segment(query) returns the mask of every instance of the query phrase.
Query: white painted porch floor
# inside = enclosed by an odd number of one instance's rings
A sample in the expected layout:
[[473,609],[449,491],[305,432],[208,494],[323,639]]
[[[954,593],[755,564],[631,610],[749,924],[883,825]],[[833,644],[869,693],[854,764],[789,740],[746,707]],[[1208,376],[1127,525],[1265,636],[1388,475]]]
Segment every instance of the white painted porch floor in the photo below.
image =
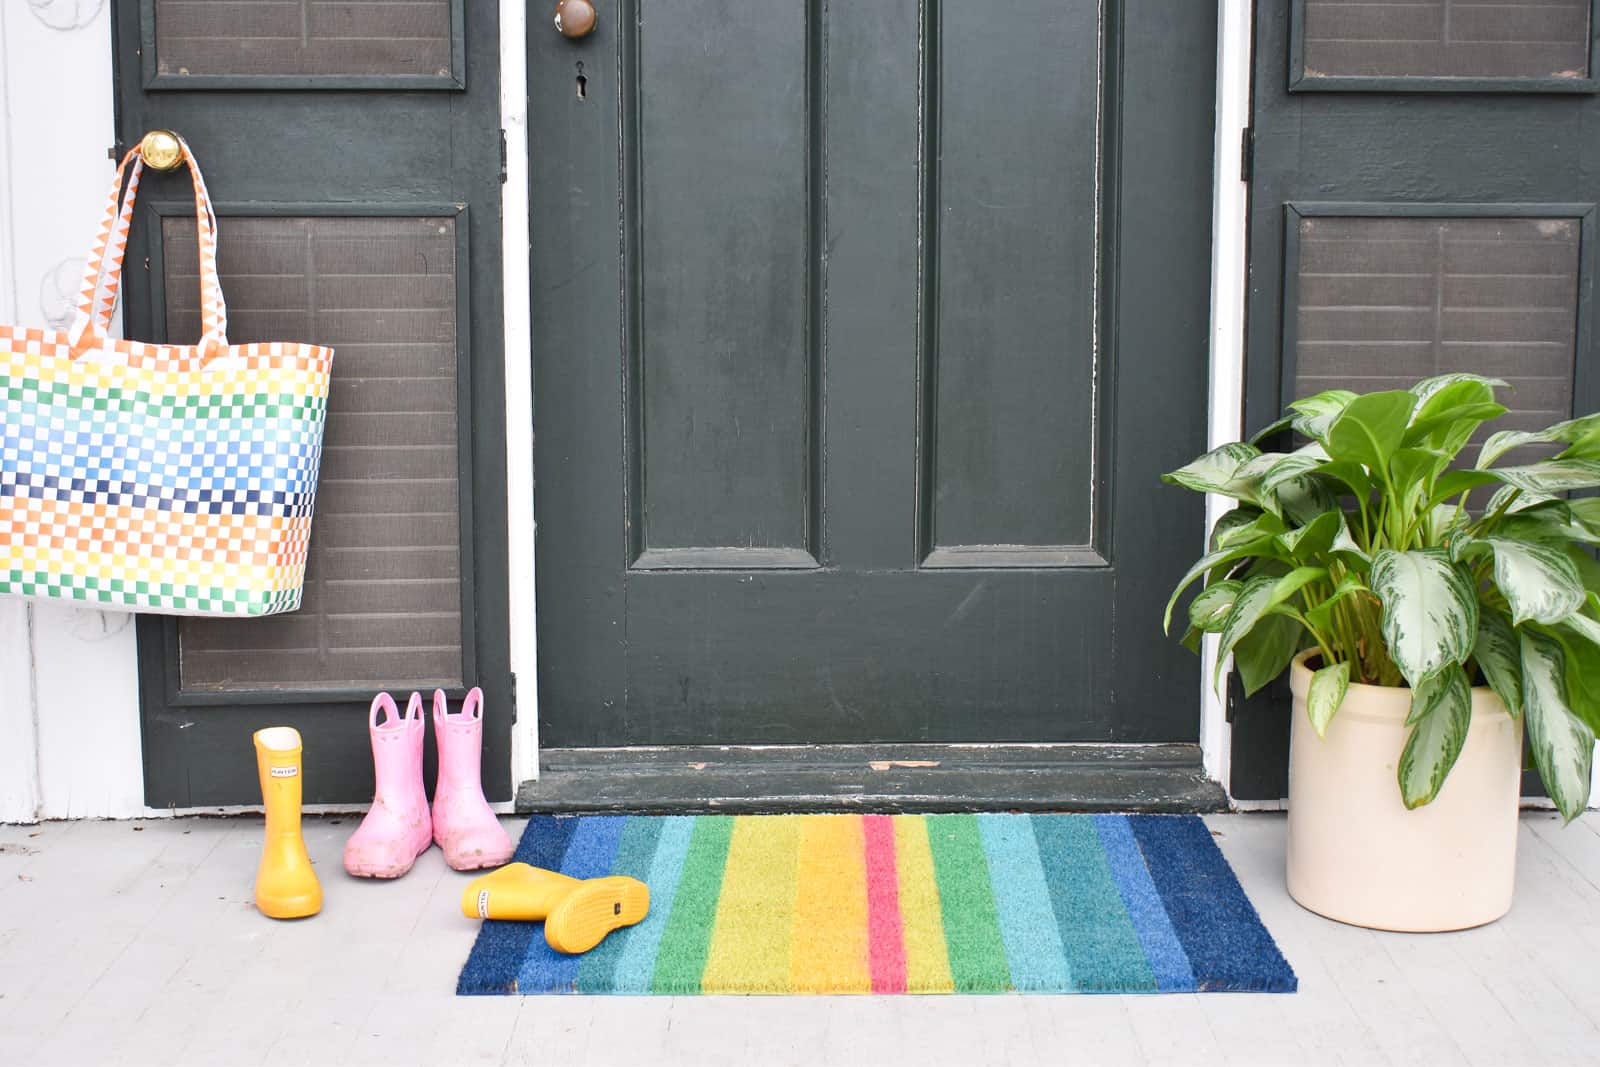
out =
[[309,922],[275,923],[256,914],[249,900],[261,829],[256,819],[190,819],[0,826],[0,1064],[92,1064],[379,1064],[714,1065],[1041,1064],[1595,1064],[1600,1053],[1600,813],[1563,830],[1550,813],[1527,813],[1521,831],[1518,904],[1499,924],[1458,935],[1382,935],[1322,920],[1296,907],[1282,888],[1284,821],[1274,814],[1208,817],[1227,856],[1302,981],[1298,995],[724,998],[454,997],[452,987],[477,928],[456,911],[462,881],[432,849],[406,878],[390,883],[359,882],[342,874],[339,854],[354,818],[308,820],[309,845],[324,881],[325,910]]

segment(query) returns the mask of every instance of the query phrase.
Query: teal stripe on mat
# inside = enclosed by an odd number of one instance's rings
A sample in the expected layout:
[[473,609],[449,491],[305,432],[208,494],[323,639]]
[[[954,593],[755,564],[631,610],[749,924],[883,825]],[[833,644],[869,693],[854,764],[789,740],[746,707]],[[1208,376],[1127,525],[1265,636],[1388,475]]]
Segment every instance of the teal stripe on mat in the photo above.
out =
[[1036,815],[1031,818],[1054,916],[1075,987],[1089,991],[1156,990],[1157,984],[1122,897],[1113,878],[1092,817],[1084,815]]
[[659,837],[646,881],[650,891],[650,909],[644,921],[634,928],[623,952],[614,969],[612,992],[646,994],[651,992],[652,977],[658,952],[673,908],[676,893],[696,820],[695,816],[670,816],[657,818],[643,817],[660,825]]
[[1164,992],[1195,991],[1196,980],[1188,957],[1165,910],[1165,906],[1149,874],[1144,857],[1125,815],[1095,815],[1095,824],[1111,870],[1160,991]]
[[1013,988],[1022,991],[1064,989],[1074,985],[1051,907],[1051,895],[1030,821],[1007,815],[979,815],[978,823]]
[[[609,873],[631,877],[647,883],[662,826],[658,819],[630,817],[623,827],[615,858]],[[614,971],[630,941],[639,935],[639,925],[614,931],[601,944],[581,957],[577,974],[577,988],[579,992],[597,992],[612,988]]]

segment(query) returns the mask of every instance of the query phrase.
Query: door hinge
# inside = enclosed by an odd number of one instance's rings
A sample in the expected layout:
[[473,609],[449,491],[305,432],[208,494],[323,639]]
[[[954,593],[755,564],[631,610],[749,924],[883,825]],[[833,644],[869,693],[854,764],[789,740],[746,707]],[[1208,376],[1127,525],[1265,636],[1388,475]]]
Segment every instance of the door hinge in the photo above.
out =
[[1253,179],[1254,154],[1254,128],[1246,126],[1241,131],[1240,158],[1240,180],[1247,183]]
[[507,131],[502,127],[499,131],[499,180],[503,185],[508,179],[508,154]]

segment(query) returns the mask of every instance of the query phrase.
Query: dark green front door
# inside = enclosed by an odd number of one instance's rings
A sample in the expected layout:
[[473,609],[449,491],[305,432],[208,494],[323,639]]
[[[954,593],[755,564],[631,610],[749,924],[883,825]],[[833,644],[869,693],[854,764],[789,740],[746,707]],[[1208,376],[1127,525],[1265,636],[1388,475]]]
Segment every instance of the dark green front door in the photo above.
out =
[[1160,603],[1202,538],[1199,505],[1159,486],[1157,476],[1204,448],[1216,11],[1162,0],[1017,0],[1000,3],[625,0],[601,5],[597,32],[574,42],[536,19],[529,40],[541,743],[543,747],[898,742],[1193,742],[1200,693],[1196,662],[1159,633]]
[[[1592,326],[1596,201],[1600,188],[1600,100],[1594,60],[1596,29],[1594,0],[1546,0],[1537,4],[1397,3],[1348,4],[1326,0],[1273,0],[1256,4],[1246,409],[1247,431],[1269,424],[1290,398],[1328,388],[1391,389],[1432,374],[1466,371],[1502,377],[1514,388],[1502,397],[1513,410],[1492,428],[1534,429],[1600,406],[1600,366]],[[1234,709],[1233,792],[1241,799],[1284,796],[1288,722],[1286,685]]]

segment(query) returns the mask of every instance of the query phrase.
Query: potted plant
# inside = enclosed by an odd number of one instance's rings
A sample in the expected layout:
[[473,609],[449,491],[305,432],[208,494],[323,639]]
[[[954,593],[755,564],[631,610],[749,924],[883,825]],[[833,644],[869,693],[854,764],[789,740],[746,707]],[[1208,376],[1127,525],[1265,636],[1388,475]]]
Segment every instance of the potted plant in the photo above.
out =
[[[1600,705],[1600,569],[1590,549],[1600,544],[1600,498],[1568,499],[1568,492],[1600,486],[1600,413],[1533,432],[1497,431],[1476,450],[1470,470],[1458,461],[1481,426],[1507,412],[1494,395],[1505,382],[1466,373],[1429,378],[1407,389],[1365,394],[1336,389],[1302,399],[1250,442],[1227,443],[1163,478],[1171,484],[1240,501],[1212,529],[1206,553],[1184,576],[1167,607],[1166,625],[1181,594],[1200,580],[1183,643],[1197,651],[1203,634],[1219,635],[1218,678],[1229,655],[1247,694],[1289,670],[1294,698],[1289,795],[1288,890],[1302,905],[1327,916],[1371,927],[1401,930],[1457,930],[1495,920],[1511,907],[1523,728],[1548,795],[1568,822],[1587,806]],[[1291,452],[1263,452],[1261,442],[1291,433],[1305,443]]]

